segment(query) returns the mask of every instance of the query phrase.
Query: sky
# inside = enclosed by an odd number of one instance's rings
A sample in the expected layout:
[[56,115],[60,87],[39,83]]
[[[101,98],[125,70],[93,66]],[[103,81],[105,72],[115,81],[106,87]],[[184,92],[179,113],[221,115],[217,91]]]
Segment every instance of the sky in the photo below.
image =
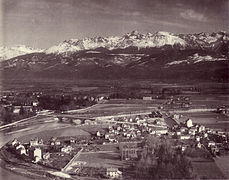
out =
[[8,46],[12,46],[21,44],[37,48],[46,48],[60,43],[65,40],[88,37],[100,36],[121,35],[136,30],[142,33],[162,31],[166,31],[176,33],[190,33],[224,31],[228,32],[229,6],[229,0],[0,0],[0,39],[1,45]]

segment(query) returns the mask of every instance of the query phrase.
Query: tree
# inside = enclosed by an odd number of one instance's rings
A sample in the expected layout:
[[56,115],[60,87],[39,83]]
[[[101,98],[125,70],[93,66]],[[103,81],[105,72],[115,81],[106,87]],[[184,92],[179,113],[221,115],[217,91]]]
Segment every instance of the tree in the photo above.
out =
[[192,170],[192,166],[190,161],[179,151],[174,150],[169,142],[165,139],[158,139],[160,138],[153,136],[151,136],[147,138],[146,143],[143,149],[141,158],[138,162],[136,166],[136,177],[142,179],[158,179],[175,178],[175,179],[182,178],[191,178],[193,177]]
[[23,107],[22,105],[20,108],[19,115],[24,116],[26,112],[24,108]]

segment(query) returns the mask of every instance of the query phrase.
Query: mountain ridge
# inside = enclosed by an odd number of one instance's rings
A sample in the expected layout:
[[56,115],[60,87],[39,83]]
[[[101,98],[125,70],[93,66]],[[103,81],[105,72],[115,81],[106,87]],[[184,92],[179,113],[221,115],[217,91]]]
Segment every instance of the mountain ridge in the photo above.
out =
[[122,36],[95,37],[89,38],[88,37],[81,39],[72,39],[66,40],[58,44],[46,49],[36,49],[23,45],[19,45],[11,47],[0,47],[0,60],[7,60],[14,57],[26,54],[38,52],[44,52],[47,54],[66,54],[78,52],[84,50],[91,50],[99,48],[104,48],[109,50],[122,49],[133,47],[137,47],[138,49],[151,48],[153,47],[160,48],[164,46],[170,46],[175,47],[180,49],[195,48],[200,49],[211,48],[215,48],[216,45],[222,41],[228,43],[229,37],[227,33],[222,31],[210,33],[206,33],[184,34],[176,34],[168,32],[161,31],[153,33],[149,33],[143,34],[136,31],[132,31],[132,32],[125,34]]
[[70,40],[62,42],[70,46],[65,47],[65,45],[59,49],[59,44],[56,49],[62,51],[55,51],[43,50],[22,55],[0,62],[0,71],[5,78],[31,78],[35,79],[39,77],[50,78],[85,79],[117,79],[121,78],[144,79],[175,80],[207,80],[221,82],[228,82],[229,62],[229,55],[228,50],[229,45],[228,34],[223,32],[209,34],[203,33],[181,35],[177,36],[172,33],[164,32],[157,32],[153,34],[149,33],[146,35],[134,31],[118,38],[111,37],[112,40],[100,37]]

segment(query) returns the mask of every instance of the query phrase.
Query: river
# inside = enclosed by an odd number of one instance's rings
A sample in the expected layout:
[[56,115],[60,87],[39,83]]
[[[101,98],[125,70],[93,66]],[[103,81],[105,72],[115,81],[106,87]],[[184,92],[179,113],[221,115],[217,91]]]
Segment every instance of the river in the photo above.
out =
[[[48,123],[37,124],[27,127],[26,126],[22,129],[14,131],[9,131],[5,132],[2,130],[0,130],[0,147],[4,146],[6,143],[12,140],[21,136],[25,136],[39,132],[49,129],[49,130],[52,129],[62,128],[64,124],[60,124],[56,122],[46,122]],[[31,180],[31,178],[24,177],[4,169],[0,167],[0,179],[3,180]],[[0,164],[1,163],[4,161],[0,160]]]

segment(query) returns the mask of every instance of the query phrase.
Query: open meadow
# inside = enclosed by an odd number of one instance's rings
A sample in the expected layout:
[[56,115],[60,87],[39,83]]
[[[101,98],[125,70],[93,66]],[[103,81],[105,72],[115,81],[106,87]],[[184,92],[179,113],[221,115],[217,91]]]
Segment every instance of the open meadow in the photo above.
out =
[[228,132],[229,128],[229,117],[223,114],[221,114],[213,112],[182,112],[184,113],[180,113],[184,116],[182,119],[188,118],[192,119],[193,122],[198,124],[202,124],[206,126],[207,127],[215,129],[226,129]]
[[30,142],[28,141],[37,137],[43,139],[45,141],[49,140],[51,137],[55,137],[72,136],[89,136],[90,134],[83,130],[79,128],[75,127],[65,127],[61,128],[49,130],[46,130],[32,134],[29,134],[29,137],[28,135],[20,137],[17,139],[23,143],[24,142]]
[[116,152],[112,152],[112,151],[107,152],[103,151],[105,152],[95,152],[81,153],[79,157],[78,156],[77,161],[82,161],[86,162],[86,166],[93,167],[104,167],[104,168],[108,167],[112,167],[121,168],[124,164],[124,162],[120,160],[120,154]]

